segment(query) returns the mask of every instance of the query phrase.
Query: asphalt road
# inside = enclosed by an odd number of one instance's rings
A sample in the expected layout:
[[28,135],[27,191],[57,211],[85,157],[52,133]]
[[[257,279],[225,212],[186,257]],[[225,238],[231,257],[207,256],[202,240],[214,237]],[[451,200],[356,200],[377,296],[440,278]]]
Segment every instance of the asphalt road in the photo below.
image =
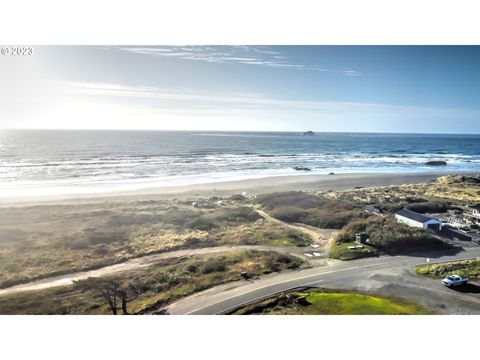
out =
[[439,280],[434,280],[419,276],[414,273],[415,266],[426,263],[428,257],[431,263],[475,258],[480,256],[480,248],[471,248],[455,253],[451,251],[439,253],[424,254],[420,256],[402,256],[373,258],[346,262],[338,262],[329,266],[298,271],[268,275],[254,282],[241,281],[220,286],[193,295],[180,300],[170,305],[167,309],[167,314],[181,315],[190,314],[201,315],[222,314],[249,303],[295,288],[308,286],[335,289],[364,291],[387,296],[394,296],[412,301],[438,314],[480,314],[480,285],[472,284],[462,289],[452,290],[444,287]]

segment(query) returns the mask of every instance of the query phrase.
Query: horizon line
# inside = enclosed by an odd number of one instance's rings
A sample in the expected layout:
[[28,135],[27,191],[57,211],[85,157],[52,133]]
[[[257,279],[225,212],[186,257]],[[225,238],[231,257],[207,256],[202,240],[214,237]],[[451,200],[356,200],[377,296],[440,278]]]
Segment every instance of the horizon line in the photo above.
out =
[[297,133],[302,134],[306,132],[311,131],[315,134],[361,134],[390,134],[413,135],[473,135],[471,136],[480,135],[480,133],[468,133],[462,132],[455,133],[437,132],[407,132],[361,131],[325,131],[306,130],[302,131],[286,130],[210,130],[188,129],[120,129],[106,128],[98,129],[92,128],[88,129],[76,128],[78,129],[60,128],[0,128],[0,131],[127,131],[150,132],[210,132],[215,133],[220,132],[239,133],[243,132],[262,133]]

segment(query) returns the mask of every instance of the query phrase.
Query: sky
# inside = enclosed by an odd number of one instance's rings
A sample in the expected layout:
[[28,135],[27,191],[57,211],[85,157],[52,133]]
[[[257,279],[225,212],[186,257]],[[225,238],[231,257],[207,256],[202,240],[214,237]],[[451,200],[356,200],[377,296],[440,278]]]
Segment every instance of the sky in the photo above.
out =
[[299,131],[457,133],[480,133],[480,46],[437,46],[134,46],[36,46],[32,56],[0,56],[0,128],[69,129],[201,130],[236,131]]

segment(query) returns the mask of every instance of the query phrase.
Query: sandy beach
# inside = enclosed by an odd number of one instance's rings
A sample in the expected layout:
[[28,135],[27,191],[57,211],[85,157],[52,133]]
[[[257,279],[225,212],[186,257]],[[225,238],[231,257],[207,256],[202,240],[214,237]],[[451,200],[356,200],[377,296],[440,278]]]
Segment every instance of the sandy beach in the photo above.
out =
[[427,173],[396,173],[386,174],[372,173],[350,174],[282,176],[242,180],[180,186],[153,187],[130,191],[114,191],[95,194],[69,194],[27,197],[16,197],[0,198],[1,207],[43,204],[63,204],[120,201],[157,200],[179,198],[198,198],[214,196],[229,196],[233,194],[244,193],[251,195],[281,191],[320,191],[353,189],[354,188],[422,183],[434,180],[441,176],[458,174],[460,173],[431,172]]

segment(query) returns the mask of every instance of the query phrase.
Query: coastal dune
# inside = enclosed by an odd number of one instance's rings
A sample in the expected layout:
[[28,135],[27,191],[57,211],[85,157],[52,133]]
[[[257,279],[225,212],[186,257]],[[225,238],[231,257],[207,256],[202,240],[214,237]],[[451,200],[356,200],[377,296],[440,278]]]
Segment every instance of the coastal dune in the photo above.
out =
[[282,176],[201,184],[175,186],[153,187],[128,191],[113,191],[95,194],[64,194],[43,196],[25,197],[20,196],[16,197],[0,198],[0,206],[25,205],[31,205],[47,203],[67,203],[115,201],[158,200],[184,197],[191,198],[217,196],[229,196],[233,194],[245,193],[249,196],[280,191],[321,191],[354,189],[352,188],[423,183],[436,180],[439,176],[450,175],[446,172],[432,173],[393,173],[385,174],[373,173],[351,174]]

